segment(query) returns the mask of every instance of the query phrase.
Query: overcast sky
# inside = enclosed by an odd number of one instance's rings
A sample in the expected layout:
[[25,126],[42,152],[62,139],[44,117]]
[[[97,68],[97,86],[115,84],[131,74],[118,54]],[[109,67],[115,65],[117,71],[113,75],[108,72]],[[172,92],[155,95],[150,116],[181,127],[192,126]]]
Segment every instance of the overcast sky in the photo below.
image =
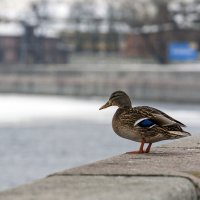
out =
[[[23,10],[28,8],[30,3],[37,1],[40,1],[38,0],[14,0],[16,1],[10,0],[0,0],[0,8],[6,11],[7,10],[13,9],[16,10]],[[59,2],[73,2],[73,0],[50,0],[48,1]]]
[[[42,1],[40,0],[0,0],[0,16],[9,16],[9,18],[14,18],[18,16],[25,15],[22,13],[29,13],[29,5],[33,2]],[[47,1],[55,3],[60,3],[58,7],[58,5],[56,6],[52,5],[51,10],[53,9],[53,13],[57,14],[59,16],[66,16],[68,12],[66,5],[64,7],[63,5],[64,2],[69,3],[76,1],[74,0],[45,0]],[[93,0],[97,2],[98,2],[97,11],[101,14],[105,12],[105,4],[102,2],[109,2],[107,1],[113,2],[110,0]],[[173,0],[170,1],[174,2],[178,1],[187,2],[191,2],[195,0]],[[150,2],[153,0],[136,0],[139,2]],[[118,2],[120,1],[124,1],[122,0],[118,0]],[[55,12],[55,7],[57,8]],[[148,6],[149,8],[151,7],[149,6]],[[132,1],[134,0],[129,0]],[[58,11],[59,9],[59,13]]]
[[[11,0],[0,0],[0,8],[7,9],[11,9],[11,8],[19,10],[27,8],[30,3],[34,1],[40,1],[38,0],[13,0],[15,1]],[[47,1],[58,2],[73,2],[73,0],[49,0]],[[187,2],[191,2],[194,0],[176,0],[178,1]],[[102,2],[105,0],[94,0],[97,1]],[[147,1],[148,3],[148,0],[144,0]]]

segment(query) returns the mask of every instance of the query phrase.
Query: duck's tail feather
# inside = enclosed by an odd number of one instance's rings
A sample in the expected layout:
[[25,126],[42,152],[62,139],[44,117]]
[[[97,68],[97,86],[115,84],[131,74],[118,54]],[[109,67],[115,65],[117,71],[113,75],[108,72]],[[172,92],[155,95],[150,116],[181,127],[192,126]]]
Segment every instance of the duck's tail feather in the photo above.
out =
[[170,134],[171,139],[178,139],[179,138],[191,136],[192,135],[188,132],[182,131],[168,131]]

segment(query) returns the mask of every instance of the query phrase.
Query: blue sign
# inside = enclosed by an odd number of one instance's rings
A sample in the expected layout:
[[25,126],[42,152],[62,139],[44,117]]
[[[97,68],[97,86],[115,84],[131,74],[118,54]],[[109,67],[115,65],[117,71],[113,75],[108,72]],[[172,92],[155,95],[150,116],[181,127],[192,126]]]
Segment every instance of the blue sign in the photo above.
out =
[[194,44],[196,43],[182,42],[171,42],[168,46],[168,60],[171,61],[193,61],[197,59],[198,57],[197,45]]

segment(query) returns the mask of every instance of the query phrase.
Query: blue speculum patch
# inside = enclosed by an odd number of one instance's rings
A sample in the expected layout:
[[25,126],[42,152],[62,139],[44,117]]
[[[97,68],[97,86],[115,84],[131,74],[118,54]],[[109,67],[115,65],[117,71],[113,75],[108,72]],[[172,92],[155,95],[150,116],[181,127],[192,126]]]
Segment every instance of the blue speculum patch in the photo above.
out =
[[149,127],[155,124],[155,122],[151,119],[145,119],[139,123],[138,122],[138,126],[143,127]]

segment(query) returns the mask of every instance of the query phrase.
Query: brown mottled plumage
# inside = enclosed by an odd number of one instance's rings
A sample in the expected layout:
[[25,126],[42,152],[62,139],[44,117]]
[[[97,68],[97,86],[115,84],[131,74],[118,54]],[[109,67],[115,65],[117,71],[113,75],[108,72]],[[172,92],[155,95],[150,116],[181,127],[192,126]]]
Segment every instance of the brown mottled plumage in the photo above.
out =
[[[182,137],[190,136],[190,133],[186,132],[181,128],[186,126],[185,125],[173,118],[169,116],[165,113],[157,109],[151,107],[145,106],[132,107],[131,102],[129,96],[125,92],[121,91],[117,91],[112,93],[110,97],[108,102],[100,108],[100,110],[106,108],[110,106],[117,106],[119,107],[113,117],[112,125],[114,130],[116,134],[124,138],[132,140],[137,142],[141,142],[141,145],[139,151],[133,151],[128,153],[149,153],[152,143],[157,142],[163,140],[183,138]],[[149,143],[148,147],[144,152],[143,148],[145,143]]]

